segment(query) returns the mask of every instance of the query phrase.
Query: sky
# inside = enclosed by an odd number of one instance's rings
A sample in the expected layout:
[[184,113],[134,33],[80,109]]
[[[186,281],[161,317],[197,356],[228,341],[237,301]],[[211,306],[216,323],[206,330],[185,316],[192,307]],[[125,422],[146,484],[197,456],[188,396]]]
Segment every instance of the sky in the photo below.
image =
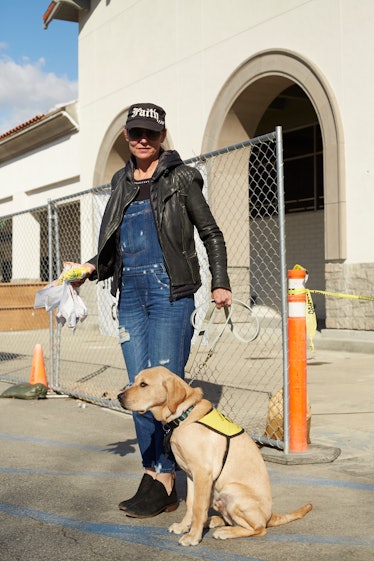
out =
[[46,113],[57,106],[76,100],[78,96],[77,68],[78,56],[78,23],[54,20],[49,25],[47,29],[43,28],[43,15],[50,4],[50,0],[0,0],[0,134],[5,132],[31,119],[38,114]]

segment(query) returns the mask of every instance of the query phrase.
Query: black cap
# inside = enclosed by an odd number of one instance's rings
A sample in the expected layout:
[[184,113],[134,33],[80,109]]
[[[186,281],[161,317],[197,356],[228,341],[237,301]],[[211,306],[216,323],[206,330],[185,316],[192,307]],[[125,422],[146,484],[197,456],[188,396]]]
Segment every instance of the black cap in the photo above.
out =
[[125,126],[127,130],[134,128],[142,128],[157,131],[162,131],[165,127],[165,119],[166,113],[161,107],[151,103],[138,103],[130,106],[127,119]]

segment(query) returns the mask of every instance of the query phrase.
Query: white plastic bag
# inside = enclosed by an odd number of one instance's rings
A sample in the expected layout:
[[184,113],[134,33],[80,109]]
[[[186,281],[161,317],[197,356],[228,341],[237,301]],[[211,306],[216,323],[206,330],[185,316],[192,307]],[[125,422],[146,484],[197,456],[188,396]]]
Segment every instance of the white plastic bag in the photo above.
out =
[[56,314],[57,322],[63,326],[66,323],[74,332],[78,322],[82,322],[87,316],[87,309],[84,303],[71,283],[75,283],[85,278],[88,274],[89,270],[83,267],[75,267],[70,262],[64,263],[63,271],[57,280],[35,293],[34,308],[40,308],[45,307],[47,313],[57,307],[59,308]]
[[34,308],[41,308],[45,307],[47,312],[51,311],[59,305],[63,292],[64,286],[62,285],[49,284],[49,285],[40,290],[36,292],[34,303]]
[[69,328],[75,331],[78,322],[83,322],[87,315],[87,309],[83,301],[69,282],[63,282],[63,290],[59,306],[59,309],[56,315],[57,322],[63,326],[66,323]]

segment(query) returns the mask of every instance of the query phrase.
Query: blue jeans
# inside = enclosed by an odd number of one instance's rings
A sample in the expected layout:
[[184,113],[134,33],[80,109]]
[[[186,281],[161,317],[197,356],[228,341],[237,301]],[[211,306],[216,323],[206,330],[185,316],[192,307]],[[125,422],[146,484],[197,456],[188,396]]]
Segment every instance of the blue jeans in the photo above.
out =
[[[130,384],[140,371],[146,368],[162,365],[183,378],[185,365],[188,359],[193,331],[190,321],[191,314],[194,309],[194,297],[189,297],[170,302],[170,281],[163,263],[155,263],[155,244],[158,243],[152,215],[142,215],[138,212],[131,214],[131,210],[138,209],[140,205],[131,205],[129,217],[132,227],[121,233],[121,241],[122,251],[130,251],[131,255],[124,256],[124,265],[118,311],[120,342],[128,373]],[[143,467],[154,469],[158,472],[167,473],[174,472],[175,462],[173,457],[166,458],[163,445],[164,432],[161,423],[155,420],[151,413],[133,414],[138,442],[142,458]],[[141,241],[137,242],[134,232],[138,226],[133,222],[140,222]],[[133,251],[129,250],[129,245],[133,245]],[[149,263],[136,265],[140,261]]]
[[[179,376],[184,377],[184,367],[188,359],[193,331],[190,322],[190,317],[194,307],[194,297],[184,298],[173,302],[169,302],[168,275],[160,270],[164,266],[159,265],[147,270],[142,267],[126,273],[122,286],[119,304],[119,318],[120,340],[130,382],[132,383],[139,371],[154,366],[163,365]],[[155,420],[151,412],[143,414],[133,413],[138,443],[144,468],[153,468],[158,472],[167,473],[175,470],[174,458],[165,458],[163,443],[164,433],[161,423]]]

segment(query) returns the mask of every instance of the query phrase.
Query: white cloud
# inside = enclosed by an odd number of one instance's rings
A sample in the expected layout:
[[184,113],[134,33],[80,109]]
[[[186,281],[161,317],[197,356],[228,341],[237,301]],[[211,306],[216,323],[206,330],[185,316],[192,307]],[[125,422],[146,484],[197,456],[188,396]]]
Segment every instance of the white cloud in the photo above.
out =
[[8,57],[2,56],[0,60],[0,134],[31,119],[38,114],[46,113],[58,104],[66,103],[78,98],[78,82],[70,81],[67,77],[45,72],[44,67],[45,61],[41,57],[37,62],[24,58],[20,64]]

